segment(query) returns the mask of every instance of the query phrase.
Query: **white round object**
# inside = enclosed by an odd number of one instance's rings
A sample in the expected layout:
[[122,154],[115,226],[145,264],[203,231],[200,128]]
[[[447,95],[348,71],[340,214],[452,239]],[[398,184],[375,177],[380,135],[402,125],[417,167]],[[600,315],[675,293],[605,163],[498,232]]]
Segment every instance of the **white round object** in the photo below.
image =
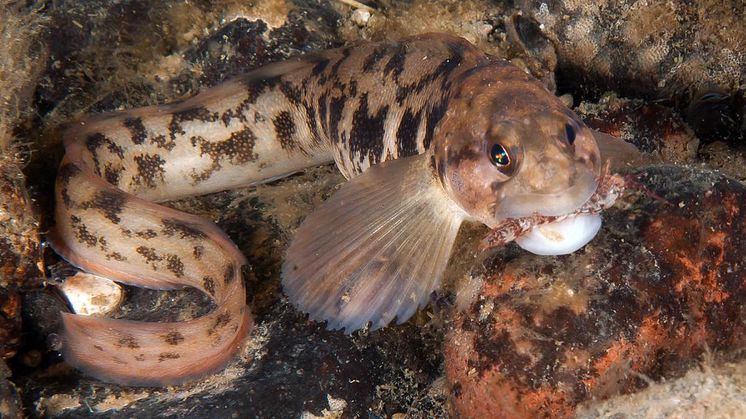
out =
[[73,276],[66,278],[65,282],[59,287],[69,302],[71,307],[76,314],[87,315],[104,315],[111,312],[119,307],[123,299],[123,290],[120,285],[109,279],[91,274],[82,272],[79,272]]
[[353,22],[359,26],[362,27],[366,26],[371,16],[370,11],[362,8],[358,8],[353,12],[351,17]]
[[561,255],[573,253],[593,239],[600,229],[602,222],[601,216],[597,214],[584,214],[570,217],[560,221],[538,225],[514,241],[525,250],[538,255]]

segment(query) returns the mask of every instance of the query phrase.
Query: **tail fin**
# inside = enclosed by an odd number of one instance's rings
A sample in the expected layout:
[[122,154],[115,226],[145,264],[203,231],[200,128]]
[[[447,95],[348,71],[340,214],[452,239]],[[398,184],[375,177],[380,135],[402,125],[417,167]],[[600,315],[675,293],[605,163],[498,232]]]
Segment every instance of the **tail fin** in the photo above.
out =
[[246,260],[228,237],[216,226],[209,221],[141,199],[106,182],[94,172],[81,156],[81,143],[67,147],[67,154],[60,167],[56,187],[56,225],[49,237],[51,247],[67,260],[82,269],[127,284],[156,289],[174,289],[188,286],[198,288],[214,300],[217,308],[207,315],[190,321],[170,323],[151,323],[109,319],[63,314],[65,359],[73,366],[101,380],[132,385],[166,385],[180,383],[218,370],[233,358],[252,326],[252,319],[246,304],[246,294],[240,272]]

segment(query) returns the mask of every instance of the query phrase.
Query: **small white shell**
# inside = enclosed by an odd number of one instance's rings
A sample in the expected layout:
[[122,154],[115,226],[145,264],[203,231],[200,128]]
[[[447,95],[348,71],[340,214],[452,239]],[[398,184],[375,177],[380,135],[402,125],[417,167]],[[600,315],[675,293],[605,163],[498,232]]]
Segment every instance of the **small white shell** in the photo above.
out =
[[354,23],[359,26],[362,27],[366,26],[371,16],[371,14],[369,10],[362,8],[357,8],[352,14],[351,18]]
[[120,285],[106,278],[82,272],[78,272],[76,275],[67,278],[60,288],[75,313],[83,315],[104,315],[109,313],[118,308],[123,299],[123,291]]
[[601,216],[597,214],[583,214],[570,217],[560,221],[537,226],[524,235],[515,239],[516,243],[525,250],[538,255],[561,255],[573,253],[593,239],[600,229],[602,222]]

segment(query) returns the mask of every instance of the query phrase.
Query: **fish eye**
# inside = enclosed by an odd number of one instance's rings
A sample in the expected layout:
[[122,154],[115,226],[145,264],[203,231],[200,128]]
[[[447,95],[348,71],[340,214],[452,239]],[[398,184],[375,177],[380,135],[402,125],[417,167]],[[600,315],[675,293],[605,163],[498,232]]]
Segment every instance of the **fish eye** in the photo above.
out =
[[512,171],[513,161],[511,157],[506,148],[502,145],[498,143],[494,143],[491,147],[489,155],[491,161],[497,168],[497,169],[506,174],[508,174]]
[[566,125],[565,123],[565,130],[567,141],[571,146],[574,142],[576,137],[576,133],[575,130],[571,124],[567,123]]

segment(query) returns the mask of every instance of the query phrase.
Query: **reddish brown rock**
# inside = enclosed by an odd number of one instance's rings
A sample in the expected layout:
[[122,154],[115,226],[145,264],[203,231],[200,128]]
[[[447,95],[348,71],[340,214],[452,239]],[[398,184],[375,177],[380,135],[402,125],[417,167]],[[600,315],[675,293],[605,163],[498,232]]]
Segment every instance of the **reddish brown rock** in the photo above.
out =
[[638,100],[619,98],[614,95],[606,95],[596,104],[584,103],[579,106],[577,110],[588,126],[622,139],[635,145],[643,152],[653,154],[666,163],[690,163],[696,158],[699,142],[693,131],[689,128],[682,118],[670,108],[654,103],[650,103]]
[[0,287],[0,359],[8,359],[15,355],[20,344],[21,318],[20,314],[21,304],[21,299],[17,293],[8,289]]
[[457,314],[446,340],[445,363],[455,408],[462,417],[571,417],[580,403],[644,389],[647,379],[658,380],[682,375],[708,349],[717,353],[740,348],[746,343],[746,197],[746,186],[712,172],[669,166],[645,168],[637,173],[641,184],[667,201],[652,198],[650,193],[627,198],[624,203],[606,212],[603,230],[588,246],[572,255],[557,257],[532,256],[512,245],[489,257],[477,297],[465,311]]

